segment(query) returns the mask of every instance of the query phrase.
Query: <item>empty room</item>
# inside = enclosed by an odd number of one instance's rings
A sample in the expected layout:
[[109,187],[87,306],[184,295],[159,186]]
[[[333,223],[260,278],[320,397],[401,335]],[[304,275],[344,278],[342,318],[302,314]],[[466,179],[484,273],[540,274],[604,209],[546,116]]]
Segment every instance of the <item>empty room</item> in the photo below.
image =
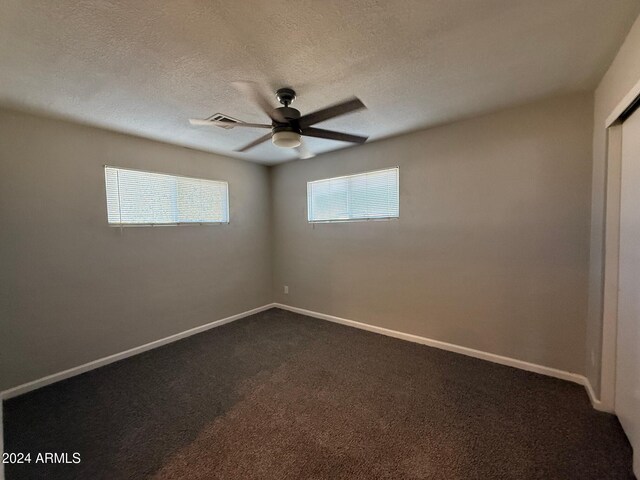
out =
[[106,480],[491,479],[597,480],[640,479],[640,0],[597,0],[173,0],[0,0],[0,479]]

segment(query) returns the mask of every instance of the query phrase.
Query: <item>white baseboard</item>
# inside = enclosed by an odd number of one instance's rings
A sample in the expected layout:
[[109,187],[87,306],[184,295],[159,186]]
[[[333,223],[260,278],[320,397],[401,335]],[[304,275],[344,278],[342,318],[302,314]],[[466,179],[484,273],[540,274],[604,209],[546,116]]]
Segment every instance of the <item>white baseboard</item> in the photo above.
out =
[[598,399],[588,378],[584,377],[583,376],[584,380],[583,384],[586,390],[592,405],[595,410],[611,413],[614,413],[612,409],[608,408]]
[[540,365],[516,359],[432,339],[359,322],[283,304],[275,303],[274,307],[312,317],[396,338],[448,351],[465,355],[484,360],[556,378],[579,384],[585,387],[593,408],[603,410],[601,403],[596,397],[591,385],[586,377],[579,374]]
[[134,348],[89,362],[24,384],[11,388],[0,393],[0,399],[5,400],[37,389],[45,386],[89,371],[138,354],[176,341],[205,331],[240,319],[273,308],[276,304],[268,304],[260,307],[202,325]]
[[[200,326],[109,356],[11,388],[0,393],[0,456],[4,451],[3,447],[2,408],[1,401],[86,372],[135,355],[205,331],[272,308],[278,308],[348,326],[461,354],[573,382],[584,386],[594,409],[607,411],[596,397],[592,387],[587,378],[582,375],[473,349],[428,338],[384,328],[300,308],[277,303],[272,303]],[[3,465],[0,461],[0,480],[4,480],[4,470]]]

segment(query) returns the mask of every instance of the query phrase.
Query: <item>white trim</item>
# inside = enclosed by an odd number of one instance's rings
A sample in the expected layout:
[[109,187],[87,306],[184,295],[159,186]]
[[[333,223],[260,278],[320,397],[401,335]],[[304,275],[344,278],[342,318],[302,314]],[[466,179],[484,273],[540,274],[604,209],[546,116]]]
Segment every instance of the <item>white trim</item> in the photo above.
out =
[[476,358],[564,380],[579,384],[585,387],[593,408],[602,411],[602,406],[596,397],[588,380],[585,376],[579,374],[540,365],[516,359],[445,342],[359,322],[339,317],[278,303],[274,303],[274,307],[312,317],[388,336]]
[[623,98],[612,111],[610,115],[608,116],[605,124],[605,128],[607,128],[616,122],[622,114],[640,94],[640,79],[634,86]]
[[592,405],[595,410],[608,412],[613,414],[613,410],[608,408],[597,398],[590,382],[587,377],[583,377],[583,384],[586,390]]
[[[321,313],[278,303],[271,303],[257,308],[215,321],[112,355],[54,374],[29,382],[7,390],[0,392],[0,457],[3,451],[3,430],[1,401],[5,400],[112,363],[208,330],[272,308],[279,308],[312,317],[424,345],[477,358],[499,364],[504,365],[569,381],[585,386],[592,405],[595,409],[608,411],[595,396],[590,383],[587,378],[582,375],[494,354],[428,338],[401,332]],[[4,468],[0,463],[0,480],[4,480]]]
[[602,328],[600,374],[600,403],[603,411],[615,412],[616,355],[617,345],[617,329],[619,250],[622,143],[622,129],[619,117],[640,95],[640,80],[627,93],[608,116],[605,125],[606,133],[605,158],[605,213],[603,239],[603,266],[602,305],[601,316]]
[[613,412],[615,407],[615,384],[616,366],[617,332],[619,254],[621,191],[622,139],[622,123],[615,123],[606,130],[606,179],[604,231],[603,254],[603,267],[602,304],[601,318],[602,326],[600,376],[600,401],[604,409]]
[[0,399],[9,399],[51,384],[86,372],[109,364],[179,340],[205,331],[246,317],[269,309],[274,307],[276,304],[268,304],[238,314],[214,321],[176,334],[115,354],[92,361],[18,386],[11,388],[0,393]]

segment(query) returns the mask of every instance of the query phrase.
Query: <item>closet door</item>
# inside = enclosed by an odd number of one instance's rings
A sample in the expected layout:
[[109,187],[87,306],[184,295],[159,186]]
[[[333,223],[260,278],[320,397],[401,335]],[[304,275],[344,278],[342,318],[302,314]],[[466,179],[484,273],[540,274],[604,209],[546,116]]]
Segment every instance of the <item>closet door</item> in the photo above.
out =
[[634,471],[640,474],[640,110],[636,110],[623,124],[621,203],[618,326],[616,372],[615,410],[634,450]]

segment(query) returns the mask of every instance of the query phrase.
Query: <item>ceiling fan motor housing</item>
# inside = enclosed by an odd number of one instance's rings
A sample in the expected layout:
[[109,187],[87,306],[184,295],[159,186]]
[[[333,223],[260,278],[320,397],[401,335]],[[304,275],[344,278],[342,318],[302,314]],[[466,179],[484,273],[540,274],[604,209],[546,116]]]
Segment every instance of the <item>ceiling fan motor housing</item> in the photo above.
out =
[[279,123],[275,121],[273,123],[274,132],[276,129],[281,130],[286,130],[299,131],[299,127],[298,120],[300,117],[300,113],[297,109],[290,107],[280,107],[274,110],[278,110],[287,121],[287,123]]

